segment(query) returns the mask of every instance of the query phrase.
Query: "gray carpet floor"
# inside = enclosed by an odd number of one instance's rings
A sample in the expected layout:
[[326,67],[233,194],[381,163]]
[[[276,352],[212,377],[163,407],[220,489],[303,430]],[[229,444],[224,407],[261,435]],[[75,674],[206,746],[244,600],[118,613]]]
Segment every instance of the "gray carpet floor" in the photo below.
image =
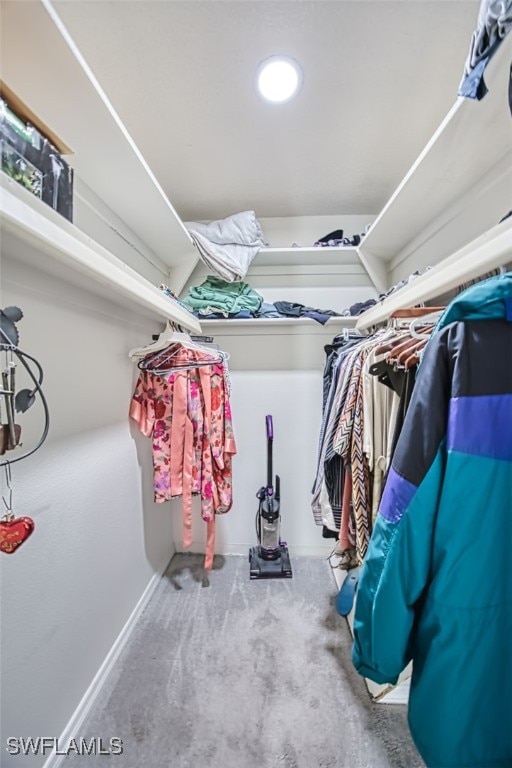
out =
[[123,739],[123,756],[65,757],[65,768],[111,764],[123,768],[363,768],[419,768],[424,765],[410,740],[404,706],[375,704],[351,664],[351,637],[346,622],[335,611],[336,584],[327,562],[314,558],[292,558],[293,579],[250,582],[247,558],[239,556],[215,557],[214,570],[205,579],[201,555],[175,555],[79,734],[87,738],[101,736],[106,743],[113,735]]

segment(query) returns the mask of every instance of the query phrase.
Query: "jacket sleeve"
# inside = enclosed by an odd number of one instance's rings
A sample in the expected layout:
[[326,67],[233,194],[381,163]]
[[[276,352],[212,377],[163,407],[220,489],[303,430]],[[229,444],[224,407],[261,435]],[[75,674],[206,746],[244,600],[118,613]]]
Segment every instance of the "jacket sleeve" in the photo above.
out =
[[394,683],[411,658],[410,643],[416,608],[428,582],[431,547],[437,507],[443,482],[445,458],[445,442],[451,378],[446,331],[440,331],[430,340],[419,369],[413,394],[387,479],[374,529],[358,586],[354,625],[353,662],[359,673],[379,683]]

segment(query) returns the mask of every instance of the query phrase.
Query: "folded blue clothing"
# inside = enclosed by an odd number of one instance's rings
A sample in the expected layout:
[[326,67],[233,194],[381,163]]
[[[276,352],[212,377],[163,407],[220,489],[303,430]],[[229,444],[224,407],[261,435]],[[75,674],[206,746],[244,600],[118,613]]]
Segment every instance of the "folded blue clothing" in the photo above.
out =
[[339,315],[338,313],[332,310],[324,310],[306,306],[296,302],[280,301],[275,302],[275,307],[279,314],[280,315],[288,317],[309,317],[324,325],[330,317]]
[[350,306],[349,311],[350,315],[353,316],[359,315],[376,304],[376,299],[370,299],[364,302],[358,302]]
[[244,309],[234,314],[230,315],[230,318],[235,319],[246,319],[253,318],[253,316],[252,312],[248,309]]
[[326,314],[319,311],[313,310],[308,310],[303,312],[302,316],[308,317],[318,322],[323,325],[329,320],[332,315]]
[[280,316],[274,304],[269,302],[263,302],[259,310],[254,313],[254,317],[269,317],[276,318],[280,317]]
[[247,309],[243,309],[238,312],[233,314],[229,314],[221,312],[212,312],[204,314],[196,310],[194,313],[197,317],[203,320],[208,320],[213,319],[218,320],[241,319],[251,319],[255,316]]

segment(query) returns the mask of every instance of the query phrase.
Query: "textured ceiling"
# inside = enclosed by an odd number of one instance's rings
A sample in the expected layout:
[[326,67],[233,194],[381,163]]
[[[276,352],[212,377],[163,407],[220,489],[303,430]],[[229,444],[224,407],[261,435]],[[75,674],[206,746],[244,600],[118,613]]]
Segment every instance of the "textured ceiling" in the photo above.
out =
[[[380,210],[456,98],[457,89],[478,11],[478,0],[370,0],[246,0],[131,0],[124,2],[69,0],[53,3],[182,218],[186,220],[218,218],[240,210],[254,209],[259,217],[352,213],[375,213]],[[258,63],[272,54],[288,54],[301,62],[305,82],[298,98],[280,106],[262,102],[255,91],[254,80]]]

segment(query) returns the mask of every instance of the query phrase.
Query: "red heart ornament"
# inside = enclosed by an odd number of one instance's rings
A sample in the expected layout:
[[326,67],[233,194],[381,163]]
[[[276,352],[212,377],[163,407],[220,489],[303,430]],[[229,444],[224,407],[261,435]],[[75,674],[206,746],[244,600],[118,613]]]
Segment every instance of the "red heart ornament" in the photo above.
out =
[[0,520],[0,551],[9,554],[14,553],[32,533],[35,527],[34,521],[28,517],[22,517],[20,518],[14,518],[10,520]]

